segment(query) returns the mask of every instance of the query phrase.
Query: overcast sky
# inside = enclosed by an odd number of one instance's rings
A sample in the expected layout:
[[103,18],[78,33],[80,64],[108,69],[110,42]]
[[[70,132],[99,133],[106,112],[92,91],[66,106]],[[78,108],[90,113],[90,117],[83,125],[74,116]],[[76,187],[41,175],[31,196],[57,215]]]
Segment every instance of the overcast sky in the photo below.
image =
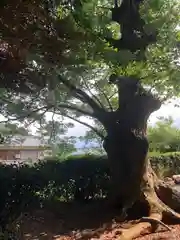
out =
[[[162,105],[162,106],[159,110],[155,112],[151,115],[149,120],[149,124],[153,125],[158,121],[158,117],[162,116],[166,117],[171,116],[174,120],[176,126],[180,128],[180,108],[173,106],[176,104],[180,104],[180,99],[179,99],[171,102],[172,103]],[[86,132],[89,129],[83,125],[71,120],[67,119],[67,122],[73,122],[75,127],[68,130],[68,136],[77,136],[75,137],[83,136]],[[92,121],[85,117],[82,117],[81,120],[87,123],[92,124]],[[47,119],[50,120],[52,119],[52,114],[48,113],[47,115]],[[35,133],[36,130],[33,126],[32,129],[32,133]],[[3,119],[0,115],[0,121],[5,119]]]
[[[180,104],[180,100],[175,100],[168,104],[162,105],[162,106],[159,110],[155,112],[151,115],[149,120],[149,124],[153,125],[158,121],[158,117],[162,116],[166,117],[170,116],[174,119],[175,123],[176,126],[180,128],[180,108],[173,106],[176,104]],[[74,122],[73,122],[75,125],[75,127],[71,129],[69,129],[68,134],[70,136],[80,136],[84,135],[88,128],[87,128],[81,124]],[[89,119],[87,119],[84,117],[83,116],[81,120],[86,122],[87,123],[91,123]]]

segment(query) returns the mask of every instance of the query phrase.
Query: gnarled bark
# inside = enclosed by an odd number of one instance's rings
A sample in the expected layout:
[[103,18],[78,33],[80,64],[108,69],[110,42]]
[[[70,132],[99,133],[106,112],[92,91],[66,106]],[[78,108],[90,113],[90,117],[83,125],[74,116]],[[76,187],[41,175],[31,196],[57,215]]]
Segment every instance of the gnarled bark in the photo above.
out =
[[145,229],[152,229],[152,227],[156,227],[160,224],[170,231],[170,228],[162,222],[163,217],[166,216],[173,218],[180,219],[180,215],[170,208],[166,203],[172,207],[177,206],[177,201],[172,202],[172,200],[166,201],[165,197],[161,198],[167,189],[168,189],[163,182],[159,180],[153,171],[147,157],[148,151],[148,141],[146,135],[147,120],[151,113],[159,108],[161,104],[159,100],[154,98],[153,96],[144,92],[142,95],[139,91],[125,102],[123,98],[123,105],[118,109],[114,115],[115,117],[111,117],[111,121],[107,129],[108,133],[104,143],[104,147],[107,153],[111,168],[112,184],[111,200],[113,204],[118,204],[121,208],[123,216],[126,216],[128,209],[132,208],[137,201],[145,202],[149,211],[149,216],[143,217],[137,221],[135,226],[128,230],[122,230],[122,233],[119,239],[121,240],[128,239],[132,239],[139,236]]
[[[162,222],[164,216],[180,220],[180,214],[176,213],[172,208],[177,209],[179,201],[174,197],[166,197],[171,193],[177,197],[177,193],[158,178],[152,169],[148,157],[148,140],[146,135],[147,121],[151,113],[159,109],[161,105],[161,101],[149,93],[145,91],[137,80],[135,82],[133,78],[118,77],[114,76],[111,82],[118,85],[119,102],[119,106],[117,110],[112,112],[106,112],[105,118],[98,119],[104,126],[107,132],[103,146],[107,153],[111,172],[111,178],[112,190],[109,196],[109,203],[121,208],[121,214],[120,219],[127,216],[131,209],[139,203],[147,206],[147,216],[143,216],[134,222],[135,224],[131,229],[121,229],[119,240],[130,239],[136,238],[145,230],[152,230],[156,229],[158,225],[162,225],[167,230],[171,230],[167,225]],[[84,238],[92,237],[97,231],[93,231]]]

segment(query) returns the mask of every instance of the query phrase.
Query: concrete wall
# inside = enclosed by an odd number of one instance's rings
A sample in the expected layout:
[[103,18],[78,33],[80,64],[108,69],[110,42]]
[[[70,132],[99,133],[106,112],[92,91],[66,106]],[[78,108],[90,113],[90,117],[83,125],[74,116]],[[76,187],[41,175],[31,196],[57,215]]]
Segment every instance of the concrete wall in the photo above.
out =
[[33,161],[38,160],[38,152],[40,151],[36,150],[21,150],[20,152],[20,156],[22,157],[19,157],[23,160],[25,160],[32,159]]
[[18,150],[0,150],[0,159],[3,160],[11,160],[16,159],[19,154],[20,156],[20,151]]
[[0,150],[0,161],[4,161],[11,160],[9,161],[20,160],[25,161],[31,159],[32,161],[41,160],[39,159],[44,159],[44,157],[51,156],[52,152],[51,150],[41,150],[37,149],[17,150],[10,149],[8,150]]

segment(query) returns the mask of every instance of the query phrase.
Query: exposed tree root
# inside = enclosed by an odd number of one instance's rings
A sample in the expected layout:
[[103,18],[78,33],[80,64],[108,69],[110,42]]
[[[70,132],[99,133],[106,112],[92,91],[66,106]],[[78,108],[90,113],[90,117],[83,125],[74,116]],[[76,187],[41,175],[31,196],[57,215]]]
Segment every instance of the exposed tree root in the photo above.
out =
[[123,229],[121,230],[121,234],[118,239],[119,240],[129,240],[134,239],[138,237],[142,234],[146,232],[154,232],[157,228],[159,225],[163,225],[162,226],[167,229],[165,230],[171,231],[171,228],[165,224],[161,221],[162,219],[162,213],[157,211],[157,213],[153,213],[148,217],[143,217],[140,219],[136,221],[134,226],[128,229]]
[[111,229],[112,231],[112,227],[111,225],[107,223],[108,224],[103,224],[103,226],[95,230],[89,230],[87,229],[79,233],[77,233],[75,234],[75,238],[78,240],[91,239],[93,237],[99,237],[104,231],[109,229],[109,230]]
[[154,205],[152,206],[151,207],[151,211],[152,213],[148,216],[150,217],[143,217],[135,222],[135,225],[129,229],[122,229],[121,231],[121,235],[119,236],[119,240],[129,240],[134,239],[138,237],[142,234],[146,232],[155,231],[159,225],[162,225],[166,230],[171,231],[171,228],[162,222],[162,220],[163,214],[161,209],[157,208],[158,207]]
[[180,214],[175,211],[165,204],[157,195],[155,190],[158,185],[160,182],[153,171],[149,163],[148,162],[147,167],[147,168],[143,177],[143,184],[142,191],[143,193],[141,197],[145,202],[149,205],[150,209],[149,217],[143,217],[139,220],[135,221],[135,225],[129,229],[122,229],[119,238],[119,240],[129,240],[134,239],[138,237],[146,231],[151,232],[156,230],[159,224],[160,225],[161,225],[168,230],[171,231],[171,228],[162,222],[163,215],[164,216],[168,216],[166,217],[177,219],[180,221]]
[[[119,240],[128,240],[133,239],[137,237],[146,231],[150,231],[151,230],[152,222],[148,221],[143,221],[141,222],[142,219],[138,220],[134,226],[128,229],[123,229],[121,230],[121,234],[118,239]],[[160,215],[155,215],[155,214],[148,217],[154,220],[160,221],[161,218]]]
[[[147,206],[149,210],[149,216],[145,217],[141,217],[140,219],[136,220],[131,223],[129,228],[122,227],[122,225],[118,227],[118,231],[116,235],[118,234],[118,240],[129,240],[134,239],[140,236],[145,233],[157,231],[158,226],[162,226],[166,230],[171,231],[172,229],[162,221],[164,218],[164,216],[170,219],[177,219],[180,223],[180,214],[173,210],[173,206],[177,207],[180,202],[177,193],[169,186],[163,183],[163,181],[159,180],[156,175],[153,171],[149,163],[147,163],[146,170],[144,174],[141,189],[141,193],[140,200],[144,202]],[[114,228],[111,226],[107,226],[105,225],[101,228],[97,229],[93,231],[86,231],[81,233],[81,237],[78,239],[90,239],[93,237],[99,237],[104,231],[108,230],[108,228],[112,230]],[[131,206],[127,204],[124,207],[124,209],[127,209]],[[172,195],[173,193],[175,197],[170,197],[169,194]],[[168,199],[167,202],[164,200]],[[116,227],[117,229],[117,224]]]
[[[155,192],[156,191],[148,191],[144,193],[144,197],[147,203],[150,207],[150,213],[148,217],[143,217],[138,220],[133,221],[133,225],[129,228],[125,228],[121,227],[118,231],[119,236],[118,240],[129,240],[134,239],[145,233],[152,232],[156,231],[159,225],[163,226],[166,230],[170,231],[172,230],[169,226],[162,222],[162,219],[164,214],[171,218],[175,218],[180,220],[180,214],[177,213],[162,202],[157,196]],[[79,238],[77,234],[75,239],[90,239],[93,237],[99,237],[104,231],[109,230],[114,228],[112,226],[108,226],[105,224],[104,226],[98,229],[94,230],[88,230],[84,231],[79,234]]]
[[149,222],[149,223],[158,225],[158,224],[163,226],[164,227],[168,230],[171,231],[171,228],[160,220],[156,218],[153,218],[153,216],[149,217],[142,217],[140,220],[140,222]]

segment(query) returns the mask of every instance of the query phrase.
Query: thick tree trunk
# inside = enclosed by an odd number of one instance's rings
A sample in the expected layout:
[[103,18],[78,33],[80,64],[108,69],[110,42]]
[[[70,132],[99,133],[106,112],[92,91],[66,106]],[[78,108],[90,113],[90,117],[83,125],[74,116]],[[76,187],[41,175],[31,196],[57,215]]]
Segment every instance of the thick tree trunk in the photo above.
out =
[[[180,220],[180,215],[170,208],[175,206],[176,210],[178,207],[177,194],[168,186],[158,179],[151,166],[147,156],[148,154],[148,142],[146,134],[147,120],[151,113],[159,109],[161,105],[160,100],[144,90],[141,86],[139,86],[137,80],[134,85],[134,80],[121,78],[115,83],[120,85],[119,90],[119,108],[114,112],[108,112],[103,122],[104,126],[107,131],[107,135],[103,143],[104,148],[107,153],[111,172],[111,176],[112,190],[110,194],[109,201],[110,204],[120,207],[122,211],[121,218],[127,215],[129,209],[133,209],[137,204],[135,203],[143,203],[147,208],[147,217],[142,217],[136,221],[134,226],[128,230],[126,229],[121,229],[121,233],[119,240],[129,240],[139,236],[143,231],[151,228],[155,229],[160,224],[169,230],[171,229],[160,220],[165,216]],[[169,193],[174,194],[175,197],[168,197]]]
[[[180,215],[178,214],[170,208],[178,205],[180,201],[176,198],[168,198],[168,194],[167,191],[171,189],[171,195],[174,191],[159,179],[158,179],[151,166],[147,156],[148,152],[148,142],[145,131],[133,131],[132,128],[116,130],[116,134],[111,134],[107,136],[104,143],[104,147],[107,152],[108,157],[111,169],[112,190],[110,198],[110,203],[120,207],[122,211],[122,217],[126,216],[127,211],[134,206],[136,202],[144,202],[147,206],[149,213],[148,217],[143,217],[135,223],[138,223],[128,231],[123,229],[120,239],[132,239],[139,236],[145,229],[151,229],[152,226],[156,228],[158,224],[160,224],[170,231],[171,229],[161,221],[164,216],[167,216],[176,219],[180,219]],[[169,208],[166,204],[170,206]]]
[[141,191],[141,183],[145,169],[146,169],[148,148],[148,142],[146,137],[143,133],[133,132],[131,129],[123,131],[123,130],[118,131],[116,136],[110,136],[112,137],[107,136],[105,144],[105,148],[107,152],[111,170],[112,190],[111,195],[114,202],[120,204],[124,209],[129,207],[139,198]]
[[146,135],[147,120],[151,113],[160,107],[160,102],[149,95],[139,95],[134,98],[132,102],[130,102],[128,107],[117,111],[115,117],[110,119],[112,120],[107,128],[108,133],[104,143],[104,147],[107,153],[111,169],[111,175],[112,191],[110,197],[110,203],[117,205],[122,209],[122,217],[125,216],[129,209],[133,207],[136,202],[143,202],[146,204],[149,215],[138,220],[138,224],[128,231],[122,230],[122,234],[120,239],[132,239],[142,233],[146,228],[150,229],[152,225],[156,227],[159,224],[163,225],[166,229],[170,230],[170,228],[161,221],[165,215],[172,218],[180,219],[180,215],[178,214],[166,205],[167,204],[171,206],[177,206],[177,202],[174,198],[172,202],[169,198],[169,202],[164,200],[167,198],[167,187],[157,177],[153,171],[147,156],[148,154],[148,141]]

